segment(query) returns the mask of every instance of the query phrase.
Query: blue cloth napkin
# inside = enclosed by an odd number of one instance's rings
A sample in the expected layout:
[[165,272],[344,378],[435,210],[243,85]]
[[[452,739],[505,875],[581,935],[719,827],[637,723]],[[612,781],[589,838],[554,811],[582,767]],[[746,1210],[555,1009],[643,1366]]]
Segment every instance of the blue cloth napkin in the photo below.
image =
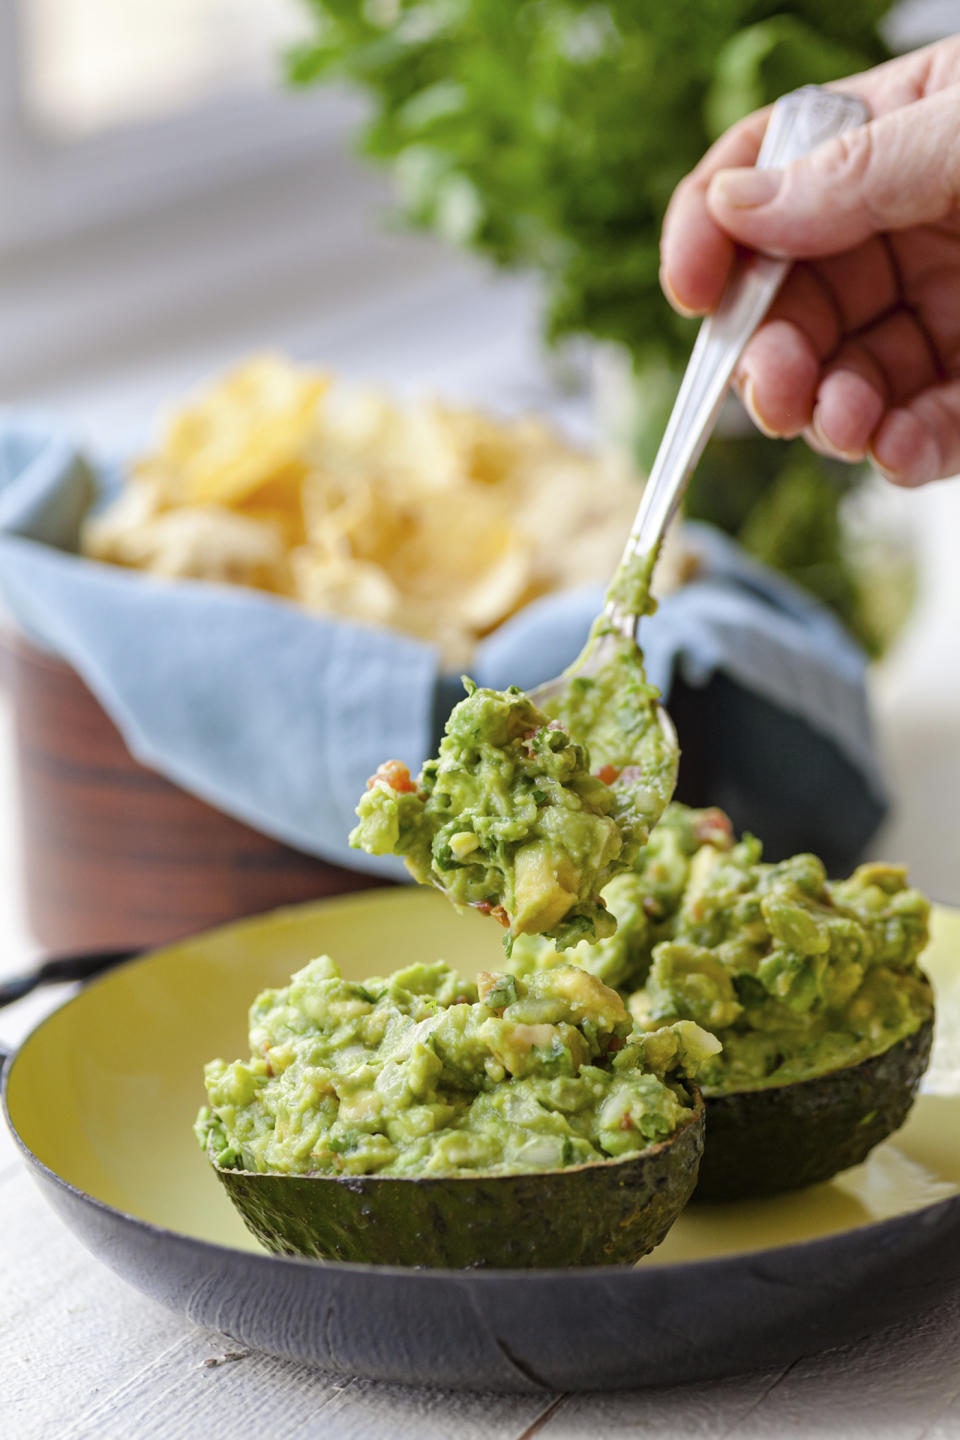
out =
[[[48,417],[0,412],[0,592],[11,619],[33,642],[67,660],[96,695],[137,759],[218,808],[303,851],[371,873],[405,875],[398,861],[374,859],[347,847],[347,838],[366,779],[384,758],[399,757],[415,771],[435,746],[444,717],[461,692],[458,678],[441,674],[432,648],[402,635],[319,616],[262,593],[201,582],[171,582],[89,561],[77,554],[79,523],[111,476],[90,466],[67,433]],[[763,824],[763,806],[783,808],[780,781],[800,771],[805,804],[815,819],[822,796],[824,837],[841,775],[853,850],[867,838],[883,813],[883,787],[871,738],[864,688],[865,656],[831,615],[793,586],[748,560],[737,546],[707,526],[689,526],[689,540],[702,560],[697,578],[664,600],[642,629],[650,674],[667,698],[680,686],[703,695],[723,676],[723,714],[747,739],[762,717],[763,735],[773,740],[766,776],[745,744],[740,761],[752,799],[735,822]],[[600,589],[586,586],[532,603],[479,646],[471,672],[480,685],[530,687],[562,670],[577,653],[603,597]],[[711,780],[721,794],[685,796],[699,803],[740,803],[743,776],[723,772]],[[694,746],[703,746],[719,713],[715,707],[690,721]],[[737,772],[736,754],[723,765]]]

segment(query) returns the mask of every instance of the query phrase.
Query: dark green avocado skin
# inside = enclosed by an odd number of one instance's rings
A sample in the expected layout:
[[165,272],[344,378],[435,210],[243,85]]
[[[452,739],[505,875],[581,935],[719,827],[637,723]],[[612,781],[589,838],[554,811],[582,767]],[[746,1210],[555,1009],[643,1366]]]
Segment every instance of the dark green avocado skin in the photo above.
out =
[[698,1094],[695,1115],[674,1136],[628,1159],[520,1175],[435,1178],[285,1176],[214,1168],[249,1229],[270,1252],[318,1259],[421,1267],[494,1268],[589,1266],[635,1262],[659,1244],[693,1192],[703,1148],[704,1106]]
[[766,1196],[819,1183],[863,1161],[869,1152],[904,1123],[929,1060],[933,1030],[933,1018],[883,1052],[857,1064],[789,1085],[706,1097],[706,1146],[694,1197],[698,1201],[730,1200]]

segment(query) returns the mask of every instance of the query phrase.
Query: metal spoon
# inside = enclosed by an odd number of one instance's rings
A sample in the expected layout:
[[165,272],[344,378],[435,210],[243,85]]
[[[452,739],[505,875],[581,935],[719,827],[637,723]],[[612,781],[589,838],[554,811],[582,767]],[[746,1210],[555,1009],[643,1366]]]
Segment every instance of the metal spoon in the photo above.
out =
[[[613,659],[624,639],[635,644],[642,611],[618,598],[621,583],[637,576],[649,580],[665,533],[715,423],[737,361],[771,305],[791,262],[755,253],[739,258],[717,311],[702,323],[679,392],[646,485],[627,544],[585,651],[566,672],[531,691],[530,698],[541,708],[562,696],[573,676],[592,676]],[[856,97],[810,85],[783,96],[773,107],[756,164],[762,168],[782,168],[842,132],[860,126],[870,118],[866,106]],[[676,748],[676,734],[664,706],[657,704],[657,716],[665,739]]]

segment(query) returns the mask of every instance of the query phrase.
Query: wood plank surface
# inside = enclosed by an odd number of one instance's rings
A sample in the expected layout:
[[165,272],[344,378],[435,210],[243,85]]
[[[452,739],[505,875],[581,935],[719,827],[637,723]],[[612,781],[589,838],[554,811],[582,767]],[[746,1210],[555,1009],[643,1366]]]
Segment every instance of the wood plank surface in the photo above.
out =
[[654,1440],[774,1440],[824,1440],[958,1440],[960,1426],[960,1298],[915,1322],[892,1327],[859,1343],[799,1358],[783,1370],[664,1390],[569,1397],[539,1432],[538,1440],[580,1440],[589,1435],[606,1437],[641,1436]]

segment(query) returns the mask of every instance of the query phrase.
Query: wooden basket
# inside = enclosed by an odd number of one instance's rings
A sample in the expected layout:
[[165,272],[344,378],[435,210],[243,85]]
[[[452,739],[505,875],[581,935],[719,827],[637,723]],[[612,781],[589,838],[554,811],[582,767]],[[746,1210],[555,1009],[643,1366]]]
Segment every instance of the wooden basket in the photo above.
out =
[[15,742],[20,794],[21,843],[28,922],[41,946],[54,953],[102,947],[147,947],[272,907],[377,885],[373,879],[303,854],[219,812],[136,762],[101,706],[72,668],[7,633],[0,644],[15,715]]

